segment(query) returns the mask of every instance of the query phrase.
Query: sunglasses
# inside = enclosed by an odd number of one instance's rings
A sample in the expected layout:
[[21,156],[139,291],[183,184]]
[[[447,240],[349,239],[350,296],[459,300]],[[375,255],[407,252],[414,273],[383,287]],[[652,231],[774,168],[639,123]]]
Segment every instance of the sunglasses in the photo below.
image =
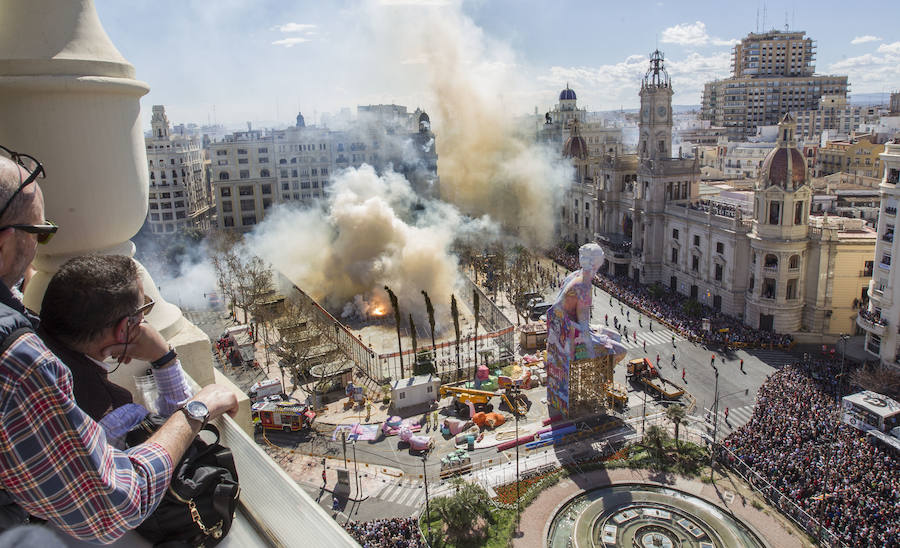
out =
[[155,301],[153,301],[148,295],[144,295],[144,304],[137,308],[133,313],[128,316],[130,318],[137,318],[138,316],[145,315],[149,314],[155,305]]
[[9,228],[22,231],[28,233],[37,235],[37,242],[40,244],[47,244],[58,230],[58,225],[46,219],[44,224],[36,225],[30,225],[20,224],[0,226],[0,232]]
[[22,190],[37,179],[38,177],[42,178],[46,177],[43,165],[30,155],[16,152],[0,145],[0,151],[4,152],[12,161],[23,168],[28,172],[28,176],[22,181],[20,172],[20,184],[16,190],[3,206],[0,210],[0,218],[4,215],[16,197]]

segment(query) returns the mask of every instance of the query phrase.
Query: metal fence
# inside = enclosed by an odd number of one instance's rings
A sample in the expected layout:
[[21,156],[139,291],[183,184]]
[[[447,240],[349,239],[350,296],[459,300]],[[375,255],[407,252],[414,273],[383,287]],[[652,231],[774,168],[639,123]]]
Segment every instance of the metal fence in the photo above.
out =
[[726,447],[717,444],[715,449],[718,461],[740,476],[746,483],[750,485],[758,492],[773,506],[790,519],[799,527],[818,540],[821,545],[832,547],[847,547],[833,531],[826,528],[817,520],[791,500],[752,468]]
[[479,293],[479,323],[484,326],[487,331],[495,333],[504,333],[496,338],[496,343],[502,353],[514,354],[515,346],[514,334],[515,328],[514,324],[486,294],[473,282],[469,278],[464,278],[466,287],[461,297],[474,314],[474,292]]

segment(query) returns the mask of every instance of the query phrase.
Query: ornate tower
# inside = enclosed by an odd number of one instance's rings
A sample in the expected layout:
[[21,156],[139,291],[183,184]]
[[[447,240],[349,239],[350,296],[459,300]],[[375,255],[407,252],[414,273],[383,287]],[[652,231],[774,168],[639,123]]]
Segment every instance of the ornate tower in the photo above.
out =
[[776,147],[765,157],[754,192],[754,216],[750,235],[751,253],[750,275],[746,305],[746,322],[752,326],[784,333],[798,331],[801,327],[804,296],[804,274],[809,233],[808,220],[812,192],[809,186],[805,160],[796,143],[796,121],[787,113],[780,123]]
[[153,138],[165,140],[169,138],[170,128],[169,122],[165,112],[165,107],[162,105],[153,105],[151,123]]
[[664,58],[660,50],[655,50],[650,58],[650,67],[642,81],[640,94],[641,102],[639,129],[638,153],[641,158],[662,159],[671,157],[672,129],[673,124],[671,107],[673,92],[669,76],[664,67]]

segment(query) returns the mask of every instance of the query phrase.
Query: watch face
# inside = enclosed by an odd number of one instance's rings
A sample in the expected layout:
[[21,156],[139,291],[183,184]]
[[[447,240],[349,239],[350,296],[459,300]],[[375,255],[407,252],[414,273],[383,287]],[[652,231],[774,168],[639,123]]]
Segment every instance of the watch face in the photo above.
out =
[[658,115],[661,117],[665,117],[666,113],[667,110],[665,106],[659,106],[657,110]]
[[207,407],[204,403],[200,401],[195,400],[187,403],[185,408],[189,415],[196,420],[203,420],[207,417],[209,412]]

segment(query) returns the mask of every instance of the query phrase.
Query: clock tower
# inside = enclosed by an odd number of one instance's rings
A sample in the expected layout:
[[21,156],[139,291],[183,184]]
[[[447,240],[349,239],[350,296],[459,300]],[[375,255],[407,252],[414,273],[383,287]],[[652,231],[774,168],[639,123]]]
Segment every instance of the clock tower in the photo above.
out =
[[650,57],[650,67],[643,79],[640,93],[641,103],[639,125],[639,133],[638,154],[641,159],[665,159],[671,157],[672,129],[673,124],[671,107],[673,91],[669,77],[664,67],[663,53],[656,49]]

